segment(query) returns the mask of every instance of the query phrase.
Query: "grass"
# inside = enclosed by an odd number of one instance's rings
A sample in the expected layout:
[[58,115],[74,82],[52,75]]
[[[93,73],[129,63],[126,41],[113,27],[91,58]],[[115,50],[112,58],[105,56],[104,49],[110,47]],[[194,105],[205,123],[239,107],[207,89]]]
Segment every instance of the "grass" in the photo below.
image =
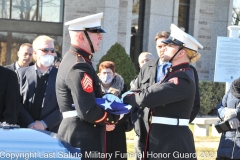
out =
[[[197,158],[199,160],[215,160],[216,158],[217,148],[196,148]],[[195,143],[196,142],[218,142],[220,138],[221,137],[208,136],[204,137],[198,136],[194,136]],[[128,159],[129,160],[134,160],[136,159],[132,156],[134,152],[134,142],[132,141],[128,141],[127,145]],[[133,140],[135,135],[134,130],[133,130],[129,132],[126,132],[126,136],[127,140]],[[193,133],[194,129],[192,124],[189,124],[189,127]],[[211,125],[209,129],[210,131],[210,136],[211,134]]]

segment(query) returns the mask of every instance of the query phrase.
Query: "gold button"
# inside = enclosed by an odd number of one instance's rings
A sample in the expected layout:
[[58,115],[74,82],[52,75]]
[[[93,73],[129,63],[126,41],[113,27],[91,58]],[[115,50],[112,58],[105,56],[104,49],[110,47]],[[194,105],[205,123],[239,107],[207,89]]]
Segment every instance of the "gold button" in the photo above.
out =
[[96,124],[93,126],[96,127]]
[[114,121],[110,122],[113,123],[114,123]]
[[109,118],[105,119],[108,121],[109,121]]

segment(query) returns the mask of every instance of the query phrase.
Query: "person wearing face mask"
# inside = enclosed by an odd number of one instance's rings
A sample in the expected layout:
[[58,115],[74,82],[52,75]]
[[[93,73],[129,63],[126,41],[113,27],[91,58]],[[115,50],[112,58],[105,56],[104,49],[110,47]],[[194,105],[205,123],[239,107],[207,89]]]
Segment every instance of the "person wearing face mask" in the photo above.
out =
[[55,84],[57,73],[57,69],[53,66],[54,56],[54,40],[48,36],[42,35],[36,38],[33,42],[33,53],[36,58],[36,64],[27,68],[21,68],[17,70],[17,74],[19,79],[21,99],[21,104],[19,116],[18,123],[22,128],[29,128],[43,130],[48,130],[57,133],[59,125],[62,119],[62,115],[59,110],[59,107],[57,102],[55,88]]
[[[129,114],[127,114],[120,120],[119,120],[117,124],[113,125],[106,125],[106,132],[107,130],[106,137],[106,153],[111,153],[114,155],[111,159],[115,160],[119,159],[124,159],[126,160],[127,158],[118,156],[120,155],[115,154],[115,151],[118,151],[120,153],[127,153],[126,142],[126,138],[125,131],[127,131]],[[122,77],[118,74],[115,71],[115,65],[113,62],[109,61],[103,61],[99,66],[99,71],[98,76],[100,80],[101,84],[101,87],[103,94],[113,94],[118,97],[120,97],[122,93],[126,91],[124,87],[124,81]]]

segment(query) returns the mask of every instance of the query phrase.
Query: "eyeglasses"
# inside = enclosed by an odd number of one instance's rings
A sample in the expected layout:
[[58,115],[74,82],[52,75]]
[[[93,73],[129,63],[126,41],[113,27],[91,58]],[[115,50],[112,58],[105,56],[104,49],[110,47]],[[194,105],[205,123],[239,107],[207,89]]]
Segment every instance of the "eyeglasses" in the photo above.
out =
[[45,53],[48,53],[50,50],[52,54],[53,53],[55,52],[54,48],[44,48],[40,49],[37,50],[40,50]]

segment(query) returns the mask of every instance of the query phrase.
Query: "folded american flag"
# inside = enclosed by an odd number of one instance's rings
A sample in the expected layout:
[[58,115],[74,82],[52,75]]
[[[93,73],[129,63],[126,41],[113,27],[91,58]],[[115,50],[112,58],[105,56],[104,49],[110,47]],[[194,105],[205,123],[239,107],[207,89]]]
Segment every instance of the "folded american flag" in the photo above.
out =
[[[129,113],[131,108],[132,108],[132,106],[127,104],[116,102],[115,101],[113,102],[108,101],[107,99],[101,98],[95,98],[97,104],[103,109],[108,112],[112,114],[120,115],[121,114],[125,114]],[[74,103],[73,105],[72,103],[72,107],[75,107]]]
[[102,108],[108,112],[112,114],[117,114],[117,115],[121,114],[125,114],[129,113],[131,108],[132,108],[132,106],[127,104],[117,102],[113,101],[115,102],[111,102],[103,98],[95,98],[97,104],[99,104],[101,108]]

